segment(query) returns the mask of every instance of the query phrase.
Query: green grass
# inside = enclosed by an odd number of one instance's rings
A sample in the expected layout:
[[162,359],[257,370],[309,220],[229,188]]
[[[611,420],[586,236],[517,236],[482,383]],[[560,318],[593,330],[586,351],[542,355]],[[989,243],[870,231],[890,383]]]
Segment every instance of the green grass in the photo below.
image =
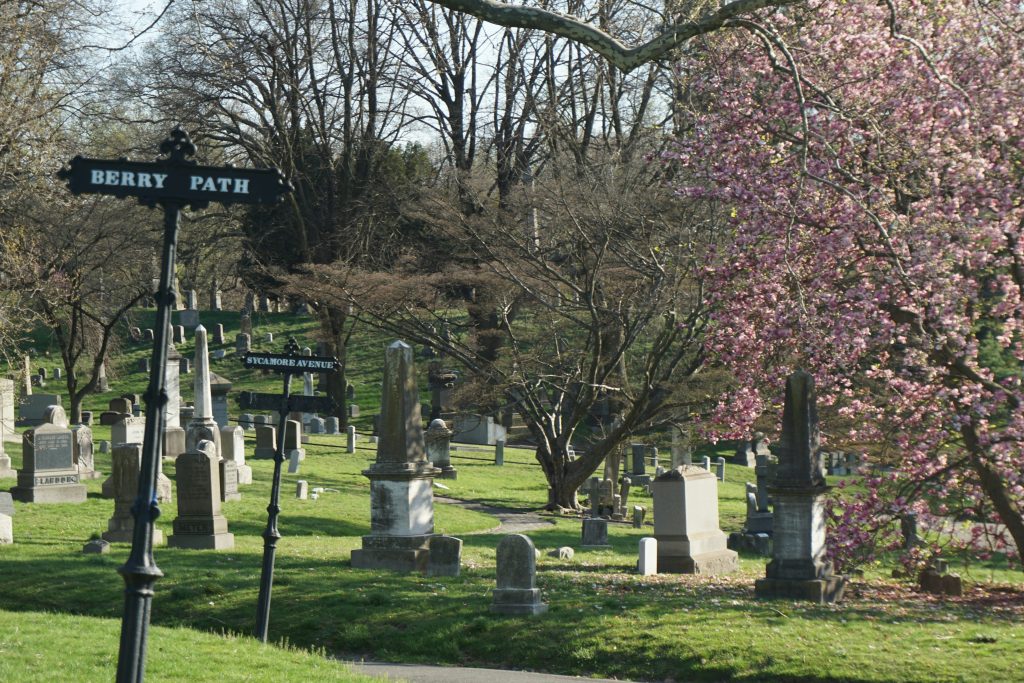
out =
[[[637,541],[654,530],[611,524],[609,550],[579,550],[570,562],[542,555],[537,579],[551,610],[538,618],[498,617],[487,612],[495,579],[496,518],[441,503],[435,506],[435,530],[464,538],[463,573],[454,579],[352,569],[349,557],[369,528],[369,483],[360,473],[375,455],[365,438],[354,455],[345,455],[343,437],[314,437],[299,475],[285,474],[270,634],[302,648],[366,655],[385,660],[506,667],[649,680],[935,681],[1018,680],[1024,609],[1022,574],[995,563],[953,567],[973,581],[964,600],[919,596],[907,585],[887,578],[892,565],[871,566],[840,606],[826,606],[754,599],[753,581],[764,574],[765,559],[743,555],[739,574],[717,578],[670,575],[639,577],[635,573]],[[104,530],[114,504],[98,497],[101,480],[88,482],[91,497],[82,505],[17,505],[14,546],[0,546],[0,612],[0,668],[0,680],[25,680],[36,669],[27,653],[10,658],[10,619],[23,630],[44,611],[102,619],[113,635],[123,604],[123,584],[115,569],[127,558],[128,545],[116,544],[109,556],[81,555],[81,547],[91,534]],[[250,459],[256,483],[242,488],[243,500],[223,506],[237,547],[220,552],[157,548],[156,559],[165,576],[157,584],[152,615],[155,628],[149,645],[156,677],[163,652],[203,653],[200,641],[243,648],[250,640],[211,634],[250,634],[253,626],[272,463]],[[454,451],[458,480],[442,480],[444,496],[527,510],[539,510],[546,499],[546,485],[530,450],[506,448],[506,466],[494,467],[492,452]],[[383,338],[363,331],[349,358],[366,427],[376,407]],[[740,528],[745,513],[744,482],[753,479],[753,470],[729,464],[719,489],[721,526],[727,532]],[[580,520],[551,516],[552,527],[528,533],[541,551],[580,544]],[[280,343],[289,332],[311,347],[316,327],[309,318],[272,314],[256,321],[256,336],[269,328]],[[236,382],[235,389],[277,390],[276,377],[244,372],[237,360],[224,360],[212,369]],[[81,667],[108,666],[116,655],[116,640],[79,638],[73,647],[93,657]],[[261,679],[267,666],[254,654],[232,659],[239,675]],[[297,479],[330,489],[318,500],[297,501],[292,493]],[[144,377],[123,375],[113,395],[143,389]],[[158,525],[168,535],[176,512],[174,503],[164,506]],[[694,458],[732,454],[730,443],[699,450]],[[634,486],[629,502],[653,508],[650,498]],[[127,368],[147,352],[141,346],[120,360]],[[98,468],[109,472],[109,456],[97,454]],[[109,428],[96,426],[95,439],[109,439]],[[90,680],[91,670],[59,678]],[[37,655],[57,658],[72,646]],[[7,446],[17,467],[21,450]],[[204,312],[204,323],[219,320]]]
[[[220,683],[224,681],[266,681],[266,671],[273,671],[273,680],[305,683],[310,680],[350,683],[370,683],[379,679],[353,673],[344,665],[325,656],[323,652],[311,652],[294,648],[266,646],[251,638],[203,633],[183,628],[154,627],[150,632],[146,664],[146,681],[180,681]],[[62,681],[112,681],[116,672],[120,624],[118,620],[53,613],[9,612],[0,610],[0,680],[23,683]]]

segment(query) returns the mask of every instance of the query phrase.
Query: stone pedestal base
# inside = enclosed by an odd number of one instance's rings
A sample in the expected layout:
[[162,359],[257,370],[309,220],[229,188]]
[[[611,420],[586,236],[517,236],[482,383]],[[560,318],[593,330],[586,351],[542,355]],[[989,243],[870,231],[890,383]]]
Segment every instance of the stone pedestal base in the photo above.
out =
[[762,598],[775,598],[801,600],[807,600],[821,604],[837,602],[842,598],[847,581],[846,577],[832,575],[820,579],[804,580],[780,579],[767,578],[759,579],[755,582],[755,596]]
[[14,500],[31,503],[78,503],[85,502],[87,495],[87,488],[79,482],[78,470],[71,470],[42,470],[34,472],[18,471],[18,485],[9,490]]
[[771,535],[764,533],[755,533],[735,532],[729,535],[728,544],[728,548],[732,550],[753,552],[764,557],[770,557],[772,553],[772,544]]
[[432,533],[412,536],[393,536],[371,535],[362,537],[363,548],[351,551],[351,563],[353,568],[366,569],[383,569],[402,572],[426,572],[429,555],[429,543]]
[[440,474],[435,475],[435,478],[457,480],[457,471],[455,467],[450,465],[446,466],[440,466]]
[[234,536],[227,531],[227,520],[221,514],[213,517],[177,517],[173,523],[173,533],[168,540],[168,547],[191,549],[229,549],[234,547]]
[[753,514],[749,514],[746,519],[744,526],[744,531],[750,534],[765,533],[770,535],[773,531],[773,514],[770,512],[758,512]]
[[545,613],[548,609],[548,605],[542,602],[540,598],[540,589],[536,588],[519,589],[513,588],[506,589],[494,589],[493,598],[490,608],[491,612],[500,614],[523,615],[535,615]]
[[726,549],[702,553],[693,556],[661,555],[661,545],[659,541],[659,554],[657,560],[658,573],[679,573],[709,575],[716,575],[734,572],[739,569],[737,552]]

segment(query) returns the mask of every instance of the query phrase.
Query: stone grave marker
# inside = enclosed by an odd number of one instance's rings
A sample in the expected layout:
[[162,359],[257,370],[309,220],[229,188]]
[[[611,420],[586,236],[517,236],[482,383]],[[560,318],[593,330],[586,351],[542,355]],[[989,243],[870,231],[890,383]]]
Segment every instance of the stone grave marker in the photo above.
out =
[[694,466],[681,466],[668,471],[652,483],[654,503],[654,535],[658,542],[658,569],[663,573],[719,574],[733,572],[739,568],[737,552],[727,549],[727,538],[719,527],[717,480],[712,473]]
[[267,416],[257,416],[257,425],[255,429],[256,437],[256,444],[253,456],[256,459],[273,459],[276,451],[276,428],[266,424],[259,424],[259,418]]
[[196,450],[184,453],[176,458],[178,515],[173,524],[173,532],[167,542],[171,547],[195,549],[228,549],[234,547],[234,537],[228,530],[228,523],[221,511],[220,480],[216,450],[212,442],[206,441],[198,443]]
[[244,432],[241,427],[229,427],[221,427],[221,438],[222,456],[224,460],[232,460],[236,465],[238,485],[248,485],[252,483],[252,468],[245,463],[245,447]]
[[443,419],[438,418],[431,421],[424,437],[427,459],[437,468],[441,470],[437,478],[448,479],[457,479],[457,469],[451,464],[450,453],[450,440],[453,433],[447,426]]
[[441,535],[433,535],[429,542],[429,553],[426,571],[426,576],[459,576],[461,561],[462,540],[456,537]]
[[43,424],[24,433],[22,443],[23,467],[17,473],[17,485],[10,490],[14,499],[24,502],[45,503],[80,503],[86,501],[86,487],[81,483],[78,471],[74,464],[72,432],[66,428],[51,424]]
[[218,461],[218,466],[221,490],[221,502],[241,500],[242,497],[239,491],[239,477],[237,465],[234,461],[225,458]]
[[546,612],[548,606],[541,601],[540,590],[535,586],[536,574],[536,550],[530,538],[520,534],[504,536],[497,548],[497,586],[492,595],[491,613],[525,615],[536,615]]
[[296,483],[296,498],[300,500],[308,500],[308,482],[305,480],[298,480]]
[[639,545],[638,572],[641,576],[649,576],[658,574],[658,557],[657,548],[658,544],[657,539],[649,537],[640,538]]
[[[112,473],[111,477],[115,504],[113,515],[108,522],[108,529],[102,535],[103,541],[112,542],[132,543],[134,528],[134,517],[131,510],[138,493],[138,481],[141,468],[142,443],[122,443],[114,447],[112,457]],[[154,545],[164,544],[163,531],[154,527],[153,536]]]

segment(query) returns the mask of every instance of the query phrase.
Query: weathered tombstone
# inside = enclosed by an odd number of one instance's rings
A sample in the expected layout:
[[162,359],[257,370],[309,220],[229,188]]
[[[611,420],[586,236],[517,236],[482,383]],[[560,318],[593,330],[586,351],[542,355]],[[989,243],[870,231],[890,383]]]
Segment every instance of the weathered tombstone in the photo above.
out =
[[610,547],[608,540],[608,523],[605,519],[589,517],[582,520],[582,546],[585,548],[605,548]]
[[191,374],[192,370],[192,360],[186,357],[181,357],[179,361],[179,374]]
[[212,336],[212,343],[217,344],[224,344],[225,342],[224,326],[220,323],[216,323],[213,327]]
[[[276,452],[276,428],[272,426],[264,424],[257,424],[255,429],[256,435],[256,444],[253,456],[256,459],[273,459]],[[257,416],[258,418],[267,416]]]
[[351,402],[348,406],[349,411],[349,418],[356,418],[360,416],[360,409],[359,405]]
[[288,454],[293,450],[298,452],[298,457],[300,461],[305,460],[305,450],[301,448],[302,440],[302,432],[301,423],[296,420],[286,420],[285,424],[286,426],[284,440],[284,445],[285,453]]
[[150,359],[149,357],[146,357],[138,359],[137,364],[136,370],[139,372],[148,374],[151,370]]
[[756,463],[755,459],[756,453],[754,446],[754,440],[752,439],[749,441],[742,441],[738,446],[732,458],[732,463],[735,464],[748,467],[754,467]]
[[210,302],[209,307],[211,311],[218,312],[222,310],[222,293],[217,287],[213,287],[210,292]]
[[353,425],[349,425],[346,430],[347,441],[346,442],[346,452],[350,454],[355,453],[355,446],[357,437],[355,428]]
[[212,415],[215,422],[222,428],[230,425],[228,394],[234,385],[229,380],[215,373],[209,372],[212,407]]
[[221,443],[223,460],[232,460],[236,464],[238,485],[248,485],[252,483],[252,468],[245,463],[245,449],[244,432],[242,427],[221,427]]
[[13,379],[5,378],[0,378],[0,440],[15,433],[15,383]]
[[325,419],[325,433],[329,435],[338,435],[340,432],[340,420],[336,417],[329,417]]
[[6,454],[4,446],[4,441],[2,437],[0,437],[0,478],[13,478],[17,476],[17,472],[12,467],[12,462],[10,456]]
[[147,328],[143,330],[143,342],[153,342],[155,338],[155,334],[153,328]]
[[12,516],[0,512],[0,545],[12,544],[14,542],[13,531],[13,520]]
[[653,482],[655,537],[658,541],[658,566],[661,573],[721,574],[736,571],[738,567],[737,553],[727,548],[727,537],[719,528],[717,481],[713,474],[693,466],[683,466],[668,471]]
[[533,542],[525,535],[516,534],[505,536],[497,547],[497,586],[492,595],[491,612],[502,614],[525,615],[534,615],[546,612],[548,607],[541,599],[540,590],[535,586],[536,574],[536,552]]
[[633,528],[642,528],[645,520],[647,510],[645,506],[634,505],[633,508],[632,524]]
[[65,411],[61,405],[51,405],[44,411],[43,418],[43,423],[50,424],[65,428],[69,428],[69,422]]
[[[108,528],[101,537],[108,542],[120,542],[129,543],[133,541],[134,519],[131,509],[138,494],[138,480],[141,467],[142,443],[123,443],[114,447],[112,457],[112,473],[111,478],[115,505],[113,514],[108,523]],[[153,541],[155,545],[162,545],[164,541],[162,530],[154,528]]]
[[308,500],[308,482],[305,480],[298,480],[296,483],[296,498],[300,500]]
[[81,420],[80,424],[91,427],[93,423],[93,411],[83,410],[81,412]]
[[725,461],[724,457],[719,457],[716,462],[716,477],[718,481],[723,482],[725,481]]
[[274,339],[273,333],[272,332],[268,332],[266,333],[265,333],[263,338],[263,342],[269,344],[273,343]]
[[352,566],[358,568],[382,568],[403,571],[424,570],[429,553],[429,541],[433,533],[433,503],[432,480],[438,472],[426,458],[412,348],[403,342],[395,341],[386,348],[380,425],[381,435],[376,460],[363,474],[371,481],[371,534],[362,538],[362,548],[351,551]]
[[441,535],[435,535],[430,538],[428,560],[426,570],[426,576],[460,576],[461,560],[462,540],[456,537]]
[[242,496],[238,489],[239,483],[238,469],[236,463],[232,460],[224,458],[218,461],[218,467],[220,483],[220,493],[222,502],[241,500]]
[[45,503],[80,503],[86,501],[86,487],[82,484],[73,459],[73,437],[70,429],[50,424],[43,424],[24,433],[22,443],[23,467],[17,473],[17,485],[10,491],[14,499],[24,502]]
[[163,446],[162,459],[173,460],[186,451],[186,433],[181,424],[180,415],[181,405],[180,380],[181,362],[185,360],[173,345],[167,344],[167,361],[164,374],[164,385],[167,399],[163,406],[164,424]]
[[756,596],[811,600],[820,603],[838,601],[842,596],[846,582],[845,577],[833,575],[831,564],[825,559],[826,543],[825,516],[822,497],[829,489],[822,474],[818,454],[819,435],[813,377],[801,369],[789,376],[787,382],[780,443],[777,450],[778,462],[774,479],[768,490],[772,497],[774,507],[772,558],[766,568],[766,577],[755,582]]
[[640,539],[639,544],[638,573],[642,576],[649,576],[658,574],[658,542],[656,538],[646,537]]
[[500,439],[495,442],[495,459],[494,464],[497,466],[504,466],[504,453],[505,443],[504,439]]
[[644,444],[638,443],[631,444],[631,456],[632,460],[630,473],[634,475],[644,475],[646,471],[645,453],[646,449]]
[[447,428],[445,421],[439,418],[431,421],[425,436],[425,443],[427,458],[437,468],[442,470],[438,477],[444,479],[457,479],[457,469],[451,464],[450,455],[450,439],[453,432]]
[[53,377],[55,380],[59,380],[63,379],[63,371],[61,367],[56,367],[53,371]]
[[247,345],[251,343],[252,325],[251,315],[247,314],[243,314],[240,318],[240,333],[246,335],[247,339]]
[[94,447],[92,435],[92,431],[88,426],[80,424],[72,428],[73,460],[82,480],[98,478],[102,475],[95,470],[94,457]]
[[245,431],[253,429],[254,425],[254,418],[253,414],[249,413],[244,413],[239,416],[238,425]]
[[142,331],[139,327],[135,326],[129,326],[129,334],[130,340],[134,343],[138,343],[142,341]]
[[702,465],[704,470],[710,472],[711,470],[711,460],[709,456],[703,456],[702,461]]
[[18,424],[25,426],[35,426],[44,424],[44,417],[46,412],[51,405],[62,405],[61,396],[56,394],[33,394],[24,397],[19,405],[18,412]]
[[205,328],[201,325],[195,329],[195,345],[194,402],[194,413],[186,428],[186,452],[196,452],[198,442],[205,440],[211,442],[219,459],[220,455],[220,425],[213,419],[212,381],[209,365],[207,334]]
[[672,427],[671,465],[672,469],[684,465],[688,465],[692,464],[692,450],[689,439],[678,427]]
[[15,510],[12,495],[8,492],[0,492],[0,514],[4,514],[10,517],[15,516]]
[[212,442],[205,441],[198,444],[196,450],[184,453],[176,459],[178,515],[173,524],[173,532],[167,542],[171,547],[195,549],[228,549],[234,547],[234,537],[228,530],[228,522],[221,512],[220,480],[216,448]]
[[309,434],[324,434],[326,430],[325,421],[323,418],[317,417],[312,417],[309,422]]
[[177,344],[184,344],[185,340],[185,330],[184,326],[180,325],[176,325],[172,327],[172,343]]
[[243,332],[236,335],[235,347],[237,355],[241,355],[251,351],[251,338],[249,334]]
[[288,455],[288,473],[293,474],[298,473],[302,459],[300,456],[300,451],[297,449],[293,449],[286,451]]

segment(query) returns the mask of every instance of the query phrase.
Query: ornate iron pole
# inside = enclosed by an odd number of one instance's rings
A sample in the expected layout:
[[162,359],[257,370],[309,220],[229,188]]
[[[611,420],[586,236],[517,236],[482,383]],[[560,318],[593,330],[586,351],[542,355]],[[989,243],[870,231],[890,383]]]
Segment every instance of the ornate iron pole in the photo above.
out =
[[[182,203],[168,200],[161,202],[164,212],[164,235],[159,286],[156,294],[157,308],[149,385],[144,397],[146,404],[146,422],[137,497],[132,509],[134,520],[132,549],[128,561],[118,569],[126,584],[117,674],[117,683],[140,683],[144,679],[145,656],[155,582],[163,575],[157,566],[153,554],[153,536],[154,524],[160,513],[156,497],[156,487],[164,428],[164,407],[168,399],[165,384],[167,356],[167,341],[175,299],[173,283],[178,233]],[[195,154],[195,147],[182,129],[176,129],[161,145],[161,152],[168,155],[167,161],[172,164],[188,165],[187,158]]]
[[[274,460],[274,469],[270,502],[267,508],[268,514],[267,526],[263,533],[264,543],[264,551],[257,609],[255,636],[262,642],[267,642],[269,626],[271,595],[276,555],[276,545],[281,536],[277,526],[280,509],[280,490],[287,422],[290,385],[293,373],[286,371],[283,375],[283,390],[279,410],[279,423]],[[291,338],[285,348],[285,353],[290,356],[299,356],[299,347],[295,339]]]

